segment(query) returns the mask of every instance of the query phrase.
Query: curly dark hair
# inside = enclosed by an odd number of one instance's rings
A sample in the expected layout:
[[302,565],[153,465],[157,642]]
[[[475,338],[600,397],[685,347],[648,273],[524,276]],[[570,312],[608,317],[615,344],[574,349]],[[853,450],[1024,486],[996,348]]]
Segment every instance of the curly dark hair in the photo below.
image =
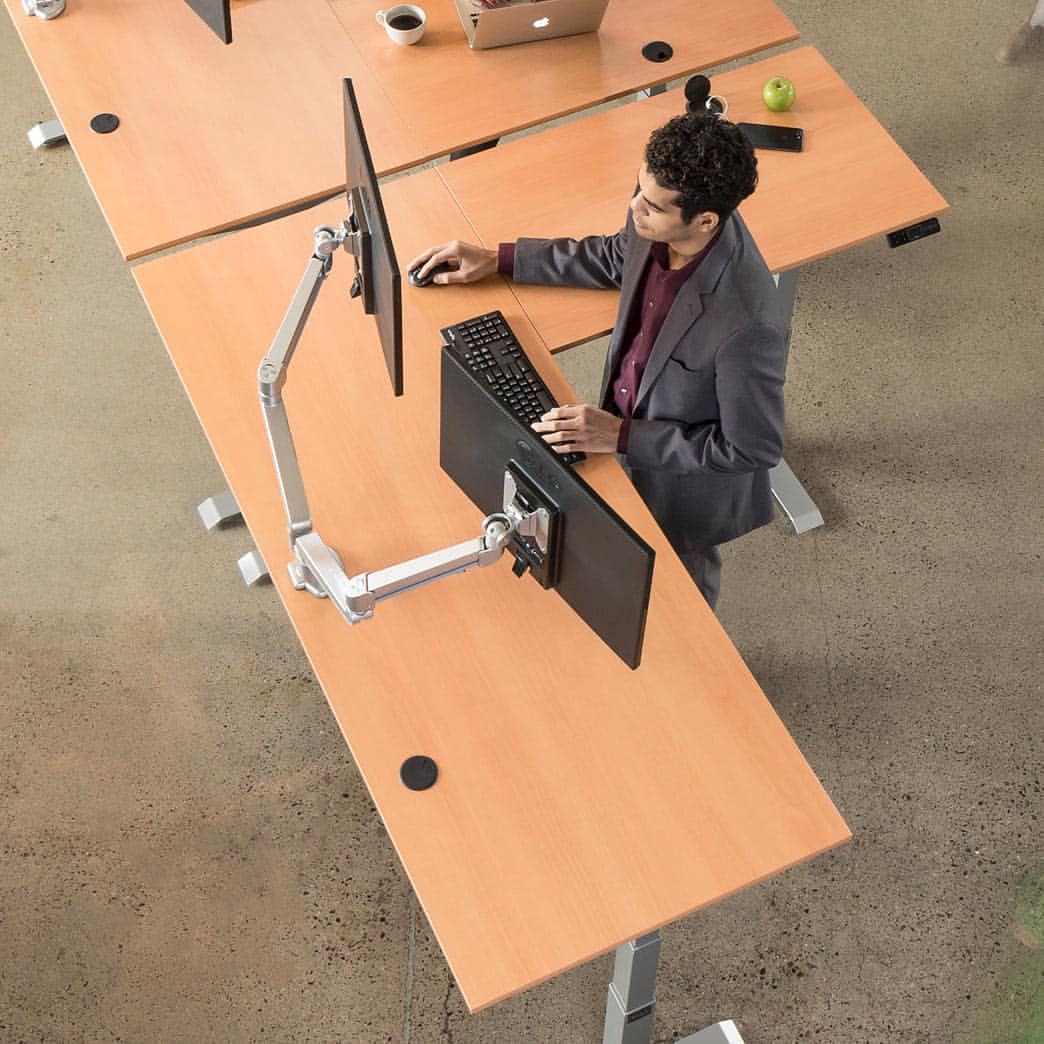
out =
[[757,183],[757,166],[753,148],[735,124],[714,115],[688,113],[674,118],[651,134],[645,153],[646,167],[661,186],[677,192],[676,204],[681,208],[682,218],[688,224],[698,212],[715,212],[723,222],[743,200],[753,193]]

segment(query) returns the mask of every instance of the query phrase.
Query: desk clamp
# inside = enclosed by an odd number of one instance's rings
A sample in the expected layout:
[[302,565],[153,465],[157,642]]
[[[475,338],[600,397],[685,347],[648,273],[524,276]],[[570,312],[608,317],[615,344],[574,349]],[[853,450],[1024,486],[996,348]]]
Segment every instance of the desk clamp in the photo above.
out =
[[[536,544],[543,553],[548,551],[553,520],[545,507],[531,505],[506,473],[503,509],[484,518],[480,537],[373,572],[347,577],[339,555],[314,531],[299,464],[282,395],[289,365],[321,286],[331,269],[334,252],[341,246],[352,252],[359,242],[360,233],[351,216],[337,229],[325,226],[316,229],[314,251],[273,343],[258,370],[259,396],[284,508],[288,519],[289,542],[295,558],[287,565],[293,586],[320,598],[329,597],[350,625],[372,617],[376,602],[471,568],[487,566],[498,560],[515,534]],[[351,292],[354,297],[365,291],[358,269]]]

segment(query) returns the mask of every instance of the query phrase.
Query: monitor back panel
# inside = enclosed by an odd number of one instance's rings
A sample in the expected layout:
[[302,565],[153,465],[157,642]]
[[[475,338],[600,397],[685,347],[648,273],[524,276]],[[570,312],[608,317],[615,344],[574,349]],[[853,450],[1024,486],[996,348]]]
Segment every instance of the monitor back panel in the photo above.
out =
[[232,38],[230,0],[185,0],[188,4],[225,44],[231,44]]
[[655,552],[573,470],[561,462],[536,433],[519,423],[446,348],[442,351],[440,430],[440,465],[485,515],[503,510],[504,473],[510,461],[553,499],[560,511],[559,557],[556,591],[587,624],[633,669],[640,663]]

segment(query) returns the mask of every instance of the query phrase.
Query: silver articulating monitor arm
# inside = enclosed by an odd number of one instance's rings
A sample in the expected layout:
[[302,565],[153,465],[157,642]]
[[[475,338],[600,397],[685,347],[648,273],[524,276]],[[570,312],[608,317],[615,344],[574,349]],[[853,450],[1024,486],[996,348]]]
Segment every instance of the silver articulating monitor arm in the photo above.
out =
[[[330,598],[344,618],[353,625],[372,616],[376,602],[476,566],[486,566],[498,560],[515,532],[532,540],[542,547],[546,546],[550,523],[548,510],[522,505],[513,482],[505,480],[504,511],[487,516],[483,522],[483,533],[477,538],[384,569],[348,577],[337,554],[313,529],[307,499],[282,394],[289,364],[321,287],[332,266],[333,253],[341,246],[357,255],[357,231],[350,217],[338,230],[325,225],[315,230],[315,249],[271,347],[258,368],[259,396],[279,486],[289,525],[289,542],[295,558],[287,566],[295,589]],[[361,292],[358,272],[351,296]]]

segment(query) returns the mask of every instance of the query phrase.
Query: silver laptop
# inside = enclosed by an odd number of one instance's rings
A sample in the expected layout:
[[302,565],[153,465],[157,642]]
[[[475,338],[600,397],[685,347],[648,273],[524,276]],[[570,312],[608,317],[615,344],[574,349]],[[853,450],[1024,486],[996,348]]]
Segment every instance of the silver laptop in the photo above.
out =
[[487,49],[597,31],[610,0],[519,0],[484,10],[470,0],[456,0],[456,6],[471,49]]

